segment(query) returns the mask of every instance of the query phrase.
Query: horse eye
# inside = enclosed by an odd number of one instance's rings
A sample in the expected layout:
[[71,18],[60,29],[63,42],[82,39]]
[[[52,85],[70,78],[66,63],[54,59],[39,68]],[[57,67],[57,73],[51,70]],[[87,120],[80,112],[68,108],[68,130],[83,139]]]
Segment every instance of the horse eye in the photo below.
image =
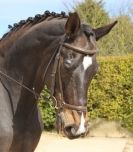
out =
[[66,60],[65,58],[64,63],[65,68],[69,69],[71,67],[72,61],[67,59]]
[[64,57],[64,64],[66,68],[70,68],[73,64],[74,57],[73,53],[70,52],[66,57],[65,59]]
[[75,57],[74,53],[70,52],[68,54],[68,50],[64,49],[62,49],[61,54],[62,57],[63,55],[64,59],[71,60]]

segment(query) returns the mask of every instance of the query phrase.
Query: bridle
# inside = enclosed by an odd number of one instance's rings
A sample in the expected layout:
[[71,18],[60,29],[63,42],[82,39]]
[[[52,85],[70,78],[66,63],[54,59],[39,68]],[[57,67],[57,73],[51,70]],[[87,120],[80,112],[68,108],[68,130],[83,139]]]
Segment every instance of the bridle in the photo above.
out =
[[[56,55],[55,57],[54,64],[51,76],[52,77],[51,86],[51,96],[54,101],[55,105],[55,109],[56,107],[57,111],[60,111],[65,108],[67,109],[74,110],[82,112],[87,112],[87,107],[85,106],[80,106],[69,104],[65,102],[63,94],[62,82],[60,68],[61,61],[60,63],[61,57],[61,55],[60,54],[63,47],[70,49],[81,54],[88,55],[94,55],[97,51],[96,49],[95,51],[89,50],[84,50],[86,49],[83,50],[82,48],[76,47],[70,44],[66,43],[65,44],[66,37],[66,35],[63,40],[61,40],[59,48],[58,47]],[[55,80],[56,74],[58,74],[59,86],[60,91],[61,95],[61,99],[62,100],[58,101],[57,100],[54,96]]]
[[[72,45],[65,42],[66,40],[66,34],[61,40],[59,44],[56,48],[48,64],[47,65],[43,75],[44,79],[45,79],[47,72],[52,62],[54,61],[54,64],[51,75],[51,96],[54,101],[55,105],[55,109],[58,111],[59,111],[64,108],[66,108],[72,110],[80,111],[85,112],[87,111],[87,107],[83,106],[79,106],[73,105],[66,103],[65,103],[63,95],[62,83],[60,69],[60,62],[61,56],[60,54],[63,47],[67,48],[79,53],[86,55],[92,55],[96,53],[98,51],[86,50],[81,49],[83,48],[76,47]],[[16,80],[8,75],[2,71],[0,69],[0,75],[1,75],[7,79],[17,84],[29,92],[34,95],[35,99],[37,99],[41,96],[35,91],[35,88],[30,89],[30,88]],[[60,103],[58,102],[54,96],[55,88],[55,78],[58,71],[59,86],[61,94],[61,98]],[[2,81],[1,78],[0,80]],[[68,37],[67,38],[68,40]]]

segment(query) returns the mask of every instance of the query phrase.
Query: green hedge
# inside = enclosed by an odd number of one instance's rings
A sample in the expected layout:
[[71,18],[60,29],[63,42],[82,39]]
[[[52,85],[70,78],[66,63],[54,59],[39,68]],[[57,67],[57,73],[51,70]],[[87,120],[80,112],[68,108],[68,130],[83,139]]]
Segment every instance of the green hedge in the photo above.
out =
[[[89,97],[87,106],[88,108],[88,115],[89,119],[104,118],[108,119],[109,120],[118,120],[121,122],[123,126],[133,131],[133,56],[129,55],[131,56],[119,57],[99,57],[98,60],[100,65],[99,67],[99,71],[98,73],[92,81],[91,85],[88,92],[88,97]],[[54,109],[52,105],[52,101],[49,103],[46,97],[46,96],[50,96],[44,91],[42,92],[43,98],[45,95],[46,100],[41,100],[40,107],[41,105],[41,111],[44,124],[46,128],[52,127],[55,121],[55,113]]]
[[50,99],[50,94],[46,86],[45,86],[43,91],[41,92],[41,96],[39,100],[39,102],[40,110],[43,122],[45,129],[49,130],[53,128],[54,126],[55,121],[56,119],[56,115],[53,103],[51,97]]
[[119,120],[123,126],[133,131],[133,56],[127,56],[125,57],[109,57],[99,58],[100,68],[98,73],[93,80],[90,87],[88,94],[89,94],[88,107],[88,114],[91,119],[94,119],[99,117],[101,118],[105,118],[109,120]]

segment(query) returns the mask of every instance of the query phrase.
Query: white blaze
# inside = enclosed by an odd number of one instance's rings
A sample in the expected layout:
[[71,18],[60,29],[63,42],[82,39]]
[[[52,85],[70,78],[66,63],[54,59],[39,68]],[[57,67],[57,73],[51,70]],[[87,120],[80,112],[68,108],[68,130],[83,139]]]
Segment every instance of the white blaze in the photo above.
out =
[[[82,112],[81,116],[80,123],[79,127],[77,131],[73,128],[71,130],[72,134],[76,136],[77,135],[78,135],[82,134],[86,132],[85,124],[85,120],[83,112]],[[87,69],[91,64],[92,66],[92,57],[88,56],[85,56],[83,59],[82,65],[83,65],[84,70],[88,70]]]
[[85,125],[85,119],[83,113],[83,111],[81,115],[80,125],[78,131],[76,132],[77,136],[79,134],[85,133],[86,130]]
[[80,125],[77,131],[76,132],[74,128],[71,129],[71,130],[74,136],[75,135],[79,135],[86,132],[85,123],[85,119],[83,113],[83,111],[81,115]]
[[83,65],[85,71],[92,63],[92,58],[89,56],[85,56],[83,60]]

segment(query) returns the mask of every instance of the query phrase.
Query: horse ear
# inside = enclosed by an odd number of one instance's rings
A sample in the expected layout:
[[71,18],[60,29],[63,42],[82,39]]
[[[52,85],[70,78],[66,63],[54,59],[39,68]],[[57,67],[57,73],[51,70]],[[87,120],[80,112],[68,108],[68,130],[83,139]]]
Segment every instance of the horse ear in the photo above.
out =
[[94,31],[96,36],[96,40],[98,40],[110,32],[112,28],[116,25],[117,21],[113,22],[113,23],[99,28],[95,29],[92,30]]
[[68,35],[70,37],[74,36],[79,30],[80,28],[80,20],[79,15],[75,12],[70,14],[69,15],[69,16],[66,23],[65,27],[65,31],[66,35]]

